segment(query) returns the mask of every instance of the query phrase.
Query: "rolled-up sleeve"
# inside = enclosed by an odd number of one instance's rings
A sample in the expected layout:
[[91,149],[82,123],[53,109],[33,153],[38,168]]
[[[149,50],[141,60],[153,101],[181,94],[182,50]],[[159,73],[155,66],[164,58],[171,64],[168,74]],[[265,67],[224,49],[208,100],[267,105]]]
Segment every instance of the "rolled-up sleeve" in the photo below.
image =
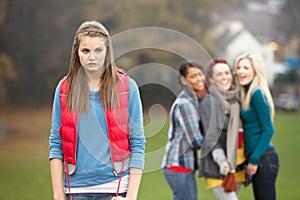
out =
[[131,154],[129,167],[131,168],[135,168],[144,169],[144,160],[145,140],[143,124],[143,112],[142,105],[139,92],[138,87],[135,81],[131,79],[130,78],[129,87],[129,93],[130,91],[128,107],[129,111],[130,140],[130,144]]
[[52,121],[50,134],[49,141],[49,160],[53,158],[56,158],[63,159],[62,145],[62,141],[59,133],[59,129],[61,125],[61,115],[60,96],[60,83],[59,83],[55,91],[53,104],[52,111]]

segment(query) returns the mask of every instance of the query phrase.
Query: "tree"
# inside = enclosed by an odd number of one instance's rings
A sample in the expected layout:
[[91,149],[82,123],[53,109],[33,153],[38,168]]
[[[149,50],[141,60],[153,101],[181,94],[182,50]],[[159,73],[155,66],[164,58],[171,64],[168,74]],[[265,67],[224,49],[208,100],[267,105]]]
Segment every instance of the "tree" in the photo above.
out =
[[[133,28],[149,26],[154,26],[172,29],[183,33],[190,36],[201,44],[206,48],[209,44],[205,41],[204,36],[209,25],[213,13],[220,10],[228,9],[238,0],[227,0],[223,1],[209,0],[192,0],[188,1],[182,0],[174,1],[170,0],[162,1],[158,0],[146,1],[133,0],[129,1],[113,0],[100,2],[96,0],[82,1],[84,0],[46,0],[42,1],[22,0],[2,0],[0,4],[0,54],[8,56],[3,60],[11,60],[13,70],[15,74],[14,79],[12,78],[4,82],[6,90],[14,92],[7,93],[7,97],[11,103],[20,103],[24,104],[35,103],[43,104],[51,102],[55,85],[62,76],[67,73],[70,56],[70,52],[75,30],[82,21],[94,19],[102,22],[109,30],[112,35]],[[145,51],[137,54],[133,59],[133,63],[140,64],[138,59]],[[172,56],[167,56],[163,58],[174,63]],[[149,58],[153,57],[153,53],[147,52]]]
[[278,30],[284,32],[286,36],[286,38],[290,38],[296,35],[299,35],[300,33],[300,27],[299,23],[300,19],[300,12],[299,14],[300,6],[300,1],[296,0],[285,0],[285,5],[282,11],[282,16],[278,24]]
[[16,78],[16,74],[14,69],[12,60],[6,55],[4,54],[0,54],[0,97],[1,95],[0,101],[0,105],[7,103],[7,82]]

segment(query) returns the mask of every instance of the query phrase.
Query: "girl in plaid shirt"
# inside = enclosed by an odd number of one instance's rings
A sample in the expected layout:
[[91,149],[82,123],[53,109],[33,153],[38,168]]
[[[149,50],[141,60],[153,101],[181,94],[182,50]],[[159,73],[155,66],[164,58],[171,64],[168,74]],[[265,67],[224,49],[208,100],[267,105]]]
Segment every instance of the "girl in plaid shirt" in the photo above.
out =
[[201,66],[195,62],[189,62],[181,64],[179,71],[181,77],[181,82],[184,87],[183,89],[173,104],[170,113],[170,125],[168,133],[168,141],[166,147],[166,151],[162,163],[165,178],[172,190],[173,200],[182,200],[186,199],[193,200],[197,200],[197,187],[194,173],[197,168],[197,150],[200,149],[203,139],[200,129],[199,106],[200,93],[205,95],[206,89],[205,78]]

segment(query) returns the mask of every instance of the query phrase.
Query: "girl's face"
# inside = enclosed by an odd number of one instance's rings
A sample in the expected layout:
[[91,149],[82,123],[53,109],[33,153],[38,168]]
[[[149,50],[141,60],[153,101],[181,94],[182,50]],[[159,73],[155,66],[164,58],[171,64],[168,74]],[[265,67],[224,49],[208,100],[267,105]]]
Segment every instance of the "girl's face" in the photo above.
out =
[[252,65],[251,64],[250,60],[246,58],[242,59],[237,63],[236,69],[236,73],[237,79],[240,85],[244,86],[249,84],[253,80],[255,73]]
[[81,36],[78,50],[78,54],[81,65],[82,65],[86,72],[98,72],[102,73],[104,70],[104,64],[107,48],[105,44],[106,40],[105,38],[99,37]]
[[205,83],[206,85],[205,78],[205,77],[202,71],[199,69],[195,67],[188,67],[187,69],[187,73],[185,79],[190,87],[191,87],[194,92],[197,93],[200,91],[205,89]]
[[210,78],[210,82],[220,89],[225,91],[229,90],[232,84],[233,78],[232,74],[230,70],[230,68],[227,64],[223,63],[218,63],[214,65],[212,72],[212,78]]

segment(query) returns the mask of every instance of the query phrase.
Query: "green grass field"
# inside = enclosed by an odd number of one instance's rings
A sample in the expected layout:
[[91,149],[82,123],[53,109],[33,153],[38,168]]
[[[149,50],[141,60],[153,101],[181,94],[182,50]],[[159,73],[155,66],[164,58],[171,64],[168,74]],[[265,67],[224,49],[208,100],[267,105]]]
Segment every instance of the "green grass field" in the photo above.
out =
[[[5,140],[0,141],[0,200],[16,200],[21,199],[25,200],[46,199],[52,199],[52,195],[49,170],[48,155],[48,138],[50,130],[51,112],[49,108],[37,109],[19,109],[7,108],[0,111],[0,119],[6,123],[6,129],[8,133]],[[300,175],[300,157],[298,153],[300,150],[300,136],[299,132],[300,126],[300,112],[296,113],[285,113],[277,112],[275,120],[275,125],[276,133],[273,139],[273,142],[279,154],[281,167],[277,183],[277,199],[281,200],[296,200],[300,199],[300,191],[298,187]],[[162,171],[159,167],[163,150],[167,136],[168,123],[166,123],[161,131],[155,134],[148,128],[146,132],[147,141],[146,148],[146,171],[143,176],[138,199],[143,200],[166,200],[171,199],[171,192],[163,176]],[[203,179],[197,178],[198,184],[198,193],[199,199],[209,200],[214,198],[210,191],[204,189]],[[253,199],[251,186],[240,190],[239,199],[244,200]],[[153,130],[157,128],[153,124]]]

